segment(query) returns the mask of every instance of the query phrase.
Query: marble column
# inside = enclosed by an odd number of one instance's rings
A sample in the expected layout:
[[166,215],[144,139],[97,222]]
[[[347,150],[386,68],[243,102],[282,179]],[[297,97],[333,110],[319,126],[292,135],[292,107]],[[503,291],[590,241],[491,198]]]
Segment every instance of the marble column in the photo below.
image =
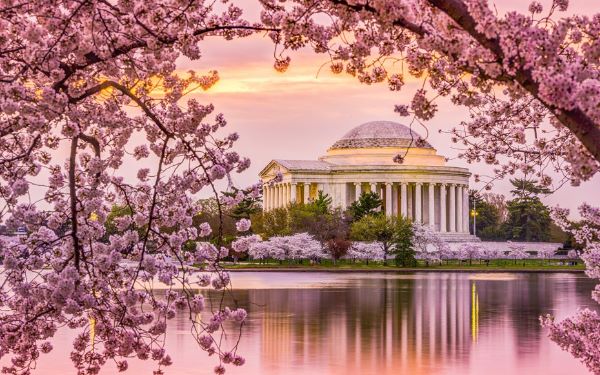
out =
[[377,193],[378,195],[377,188],[377,183],[370,183],[370,191],[373,193]]
[[440,232],[446,232],[447,230],[446,219],[447,215],[446,196],[446,184],[440,184]]
[[410,184],[408,184],[407,189],[407,217],[412,220],[414,221],[414,209],[413,205],[414,201],[413,199],[414,195],[414,186]]
[[304,189],[303,193],[304,197],[304,203],[307,204],[309,203],[310,193],[310,183],[306,182],[304,184]]
[[434,192],[435,186],[433,183],[429,183],[428,186],[428,207],[429,225],[432,230],[435,230],[435,201]]
[[347,184],[344,182],[340,184],[340,197],[341,201],[340,202],[340,207],[343,209],[341,210],[345,210],[347,206]]
[[263,211],[268,211],[269,209],[269,200],[270,196],[269,191],[269,186],[267,185],[263,185]]
[[465,185],[463,191],[463,232],[468,234],[470,232],[469,229],[469,200],[468,185]]
[[422,223],[422,183],[418,182],[415,185],[415,222],[418,223]]
[[355,199],[357,202],[359,198],[362,193],[362,188],[361,183],[357,182],[358,183],[354,183],[355,189]]
[[449,195],[449,232],[456,232],[456,193],[455,184],[450,184]]
[[398,215],[398,185],[396,184],[392,184],[392,216],[397,217]]
[[407,183],[401,182],[403,183],[400,183],[401,196],[400,209],[400,213],[403,217],[407,218],[408,217],[407,206],[408,208],[407,201]]
[[385,212],[386,216],[391,217],[392,215],[392,183],[385,183]]
[[276,191],[275,186],[271,184],[270,186],[269,184],[269,210],[273,210],[275,207]]
[[290,203],[296,203],[297,199],[297,183],[292,183],[290,184],[291,188]]
[[463,186],[458,184],[457,189],[457,200],[456,205],[457,209],[456,218],[457,216],[456,223],[456,231],[460,233],[464,232],[463,231]]
[[271,186],[270,184],[270,200],[269,209],[272,210],[275,208],[276,208],[276,200],[277,196],[276,185],[272,184]]

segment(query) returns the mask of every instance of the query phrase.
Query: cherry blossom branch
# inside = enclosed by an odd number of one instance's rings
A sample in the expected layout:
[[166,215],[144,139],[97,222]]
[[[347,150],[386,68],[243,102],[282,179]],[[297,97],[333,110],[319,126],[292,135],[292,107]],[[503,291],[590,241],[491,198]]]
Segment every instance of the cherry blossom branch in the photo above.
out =
[[[570,109],[572,110],[563,109],[549,103],[539,96],[539,83],[533,77],[531,69],[525,69],[521,68],[511,77],[500,77],[509,82],[512,78],[517,82],[544,105],[556,115],[559,120],[572,132],[594,157],[600,163],[600,126],[578,108]],[[433,6],[447,14],[452,19],[484,47],[491,51],[497,57],[497,61],[503,61],[505,57],[499,42],[497,39],[487,37],[482,33],[478,31],[478,25],[469,12],[465,3],[461,0],[427,0]]]

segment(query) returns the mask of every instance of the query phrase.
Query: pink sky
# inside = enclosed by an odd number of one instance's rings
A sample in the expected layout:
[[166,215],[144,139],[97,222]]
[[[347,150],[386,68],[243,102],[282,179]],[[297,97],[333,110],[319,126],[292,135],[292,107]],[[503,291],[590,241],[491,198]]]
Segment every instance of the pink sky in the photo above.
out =
[[[236,178],[235,182],[242,186],[258,181],[257,173],[272,159],[315,159],[324,153],[326,149],[351,128],[367,121],[378,120],[407,121],[393,113],[393,105],[408,102],[418,82],[408,83],[401,93],[390,92],[385,84],[369,86],[359,84],[354,78],[342,75],[336,76],[329,73],[328,65],[319,71],[320,67],[328,61],[326,57],[307,50],[291,53],[292,65],[285,74],[277,73],[273,68],[273,46],[267,37],[256,36],[246,39],[227,42],[217,39],[208,40],[202,43],[202,59],[194,62],[180,61],[177,68],[184,70],[192,69],[202,72],[211,69],[218,69],[221,79],[209,92],[193,93],[204,103],[213,103],[218,111],[224,113],[229,122],[228,131],[238,131],[240,138],[237,150],[252,160],[251,168]],[[485,175],[492,172],[491,167],[484,164],[470,165],[456,157],[458,153],[446,134],[439,134],[437,130],[450,128],[466,118],[466,111],[447,102],[438,101],[439,112],[435,118],[427,123],[429,130],[429,141],[442,155],[451,158],[450,165],[467,167],[474,173]],[[600,175],[576,188],[567,185],[543,200],[550,205],[558,205],[574,209],[583,201],[600,206]],[[580,0],[571,2],[571,12],[579,14],[592,14],[598,12],[598,2]],[[497,3],[499,13],[512,9],[522,11],[527,8],[528,2],[510,0]],[[500,181],[495,184],[493,192],[509,195],[510,185],[508,181]],[[246,0],[248,17],[253,19],[258,13],[258,6]],[[423,135],[425,131],[418,127],[414,129]],[[477,188],[482,187],[471,181],[471,185]]]

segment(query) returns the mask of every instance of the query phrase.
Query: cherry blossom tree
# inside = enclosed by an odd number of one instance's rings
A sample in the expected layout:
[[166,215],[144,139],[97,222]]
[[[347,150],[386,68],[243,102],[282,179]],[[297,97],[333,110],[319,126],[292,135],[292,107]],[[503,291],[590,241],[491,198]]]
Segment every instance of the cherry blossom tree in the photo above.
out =
[[[222,345],[223,325],[227,320],[242,326],[246,311],[218,304],[214,311],[206,311],[198,286],[225,291],[231,288],[228,276],[217,264],[227,253],[220,239],[213,245],[202,241],[211,230],[221,234],[222,226],[194,228],[191,218],[202,209],[194,196],[203,189],[210,191],[219,202],[219,210],[248,196],[242,193],[220,197],[214,183],[246,169],[250,162],[232,149],[239,135],[221,133],[227,121],[208,104],[182,99],[191,90],[210,88],[219,78],[215,71],[178,73],[174,62],[179,59],[200,59],[199,43],[207,37],[238,38],[265,29],[241,19],[241,10],[226,0],[217,6],[213,2],[168,0],[97,1],[49,0],[15,1],[0,1],[0,220],[10,228],[25,227],[29,235],[19,242],[1,242],[0,358],[7,359],[3,373],[28,374],[41,354],[53,350],[49,340],[62,327],[79,331],[70,356],[79,374],[95,374],[109,361],[121,372],[128,368],[127,358],[156,360],[156,375],[172,362],[163,344],[168,321],[178,314],[186,315],[199,348],[215,355],[216,373],[223,374],[225,364],[241,365],[245,360],[237,354],[237,344],[226,350]],[[126,214],[115,219],[117,233],[105,237],[105,221],[114,204],[124,208]],[[137,173],[122,169],[125,162],[138,167]],[[255,186],[247,194],[258,197],[261,187]],[[156,293],[153,285],[162,284],[166,292]],[[210,314],[204,319],[195,318],[199,313]],[[242,222],[239,227],[243,232],[249,223]]]
[[272,259],[276,259],[275,256],[278,256],[279,252],[275,244],[271,241],[267,240],[268,241],[257,242],[249,245],[248,255],[253,259],[264,260]]
[[468,260],[470,265],[474,259],[480,259],[482,255],[482,248],[479,244],[475,243],[464,243],[458,248],[457,255],[457,259],[462,260]]
[[529,253],[525,252],[525,247],[522,245],[518,245],[512,244],[514,245],[509,245],[510,250],[507,255],[508,257],[509,258],[514,260],[515,264],[517,263],[517,260],[521,260],[529,258]]
[[491,260],[504,258],[504,254],[501,252],[491,248],[485,247],[481,247],[479,253],[479,259],[486,263],[486,265],[489,265]]
[[352,243],[352,244],[344,258],[348,259],[357,260],[363,260],[367,262],[370,261],[383,261],[385,258],[385,253],[384,248],[382,244],[377,242],[363,242],[357,241]]
[[413,245],[416,252],[415,258],[425,261],[428,264],[433,263],[433,264],[441,262],[442,256],[447,254],[448,244],[435,232],[428,226],[416,223],[413,223]]
[[445,246],[440,253],[440,259],[443,261],[448,261],[458,259],[458,251],[452,247],[450,246]]
[[249,235],[247,236],[240,237],[232,242],[231,246],[234,251],[240,253],[247,253],[255,244],[260,243],[261,239],[260,235]]
[[539,249],[537,252],[537,257],[540,259],[547,260],[545,259],[550,259],[555,255],[556,251],[555,249]]
[[285,260],[300,260],[307,259],[315,261],[327,258],[328,255],[320,242],[308,233],[300,233],[288,236],[275,236],[265,241],[260,242],[256,241],[249,246],[249,255],[255,259],[274,259],[282,261]]

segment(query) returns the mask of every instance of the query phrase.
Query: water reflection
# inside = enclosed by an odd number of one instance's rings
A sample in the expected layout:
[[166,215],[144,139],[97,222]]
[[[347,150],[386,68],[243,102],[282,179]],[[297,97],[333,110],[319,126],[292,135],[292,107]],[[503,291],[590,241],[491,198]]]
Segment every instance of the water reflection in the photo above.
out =
[[[538,322],[538,316],[550,312],[561,318],[583,305],[593,307],[588,296],[594,284],[583,275],[561,274],[503,274],[419,273],[411,275],[357,274],[238,273],[233,278],[236,288],[235,297],[249,312],[250,316],[240,347],[247,360],[246,366],[227,372],[237,374],[436,374],[585,374],[585,368],[549,341]],[[182,319],[171,322],[171,332],[167,338],[175,363],[166,374],[210,374],[215,362],[196,349],[190,335],[186,321]],[[37,373],[63,373],[70,364],[65,360],[61,364],[43,359]],[[147,363],[131,363],[132,374],[151,373]],[[52,353],[53,358],[67,358],[67,348],[61,353]]]

